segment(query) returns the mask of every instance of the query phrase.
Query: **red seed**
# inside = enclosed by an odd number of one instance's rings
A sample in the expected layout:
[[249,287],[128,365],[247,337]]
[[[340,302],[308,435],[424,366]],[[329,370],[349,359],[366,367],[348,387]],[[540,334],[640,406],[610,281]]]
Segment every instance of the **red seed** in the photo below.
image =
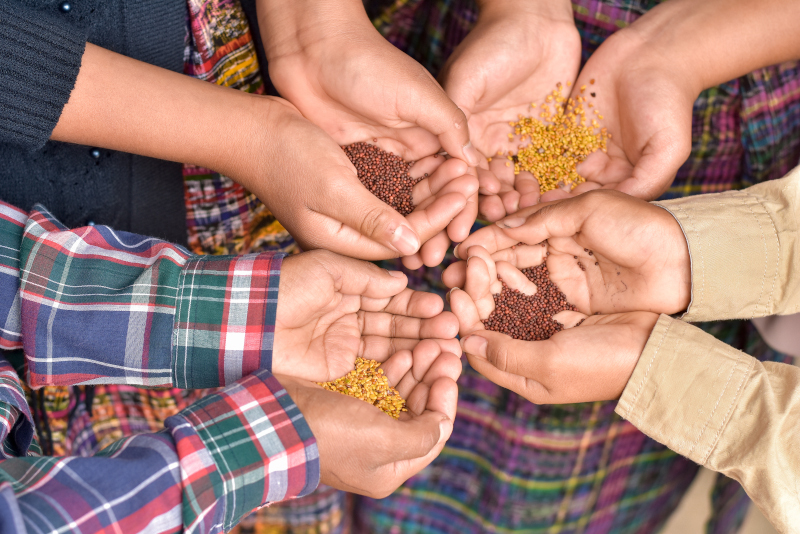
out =
[[355,167],[359,179],[366,188],[377,197],[403,215],[407,215],[413,211],[412,188],[423,178],[413,178],[407,173],[414,162],[406,162],[400,157],[367,143],[360,142],[342,147],[344,151]]

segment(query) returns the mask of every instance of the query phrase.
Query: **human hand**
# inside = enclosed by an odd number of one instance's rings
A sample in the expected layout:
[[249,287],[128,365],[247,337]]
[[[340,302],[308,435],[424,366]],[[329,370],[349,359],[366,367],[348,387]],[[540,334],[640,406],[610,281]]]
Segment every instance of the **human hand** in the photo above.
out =
[[[536,404],[562,404],[616,399],[621,395],[635,367],[659,315],[647,312],[632,312],[619,314],[586,316],[573,312],[561,312],[565,328],[546,340],[536,341],[516,340],[505,334],[484,329],[478,309],[468,292],[456,289],[450,293],[450,304],[461,325],[462,347],[472,367],[494,383],[511,390]],[[471,263],[483,262],[480,258],[474,258]],[[573,326],[582,319],[586,319],[578,326]]]
[[[480,229],[457,247],[456,254],[461,260],[478,253],[487,261],[498,262],[497,272],[507,268],[518,269],[538,265],[546,258],[551,278],[572,303],[584,314],[629,312],[641,310],[668,314],[678,313],[687,309],[691,296],[691,265],[687,242],[680,226],[670,213],[659,207],[615,191],[597,190],[572,198],[527,208],[493,225]],[[467,266],[463,261],[450,266],[443,275],[443,280],[448,287],[465,286]],[[547,239],[546,248],[538,245]],[[481,247],[487,250],[484,256],[480,251]]]
[[458,394],[456,380],[461,370],[460,357],[453,354],[438,354],[434,357],[419,357],[415,350],[413,357],[408,351],[402,351],[381,364],[390,384],[406,399],[408,411],[402,413],[399,420],[395,420],[364,401],[335,392],[325,390],[313,384],[294,378],[277,375],[278,379],[298,406],[316,438],[320,459],[321,481],[335,488],[375,498],[386,497],[409,478],[424,468],[440,453],[451,433],[456,412]]
[[457,319],[449,312],[443,312],[443,300],[434,294],[407,289],[407,278],[401,272],[389,272],[370,263],[337,255],[331,252],[318,250],[284,258],[281,273],[273,349],[273,372],[319,382],[329,381],[341,377],[353,369],[356,356],[382,361],[397,353],[414,353],[417,358],[429,358],[442,352],[460,354],[460,348],[455,338],[458,328]]
[[[590,58],[582,70],[574,86],[573,98],[579,94],[577,88],[586,84],[597,97],[588,97],[597,113],[604,118],[598,122],[612,135],[607,141],[607,152],[596,151],[578,166],[578,173],[587,180],[569,193],[559,189],[543,194],[543,201],[569,197],[597,188],[612,188],[646,200],[655,199],[667,190],[681,165],[686,161],[691,152],[693,104],[702,89],[693,77],[679,72],[673,59],[662,55],[659,48],[649,46],[646,40],[641,38],[632,26],[609,37]],[[588,89],[582,96],[587,97]]]
[[451,98],[466,114],[473,144],[483,155],[493,157],[487,169],[501,182],[499,191],[481,190],[480,212],[487,220],[494,221],[521,208],[537,204],[539,197],[539,183],[530,172],[522,171],[516,176],[505,155],[518,152],[518,141],[508,138],[512,130],[508,123],[518,120],[519,115],[528,116],[535,112],[531,104],[541,104],[558,83],[573,82],[577,76],[581,57],[581,44],[569,2],[548,3],[511,0],[483,2],[476,25],[447,61],[440,76],[443,86]]
[[284,100],[270,97],[253,97],[260,105],[251,112],[256,129],[263,132],[253,159],[250,153],[241,157],[241,169],[234,169],[231,175],[256,194],[276,216],[305,250],[324,248],[349,256],[372,260],[411,255],[441,246],[441,237],[422,250],[421,246],[444,231],[464,211],[468,196],[474,195],[478,187],[475,177],[466,173],[466,165],[457,161],[439,166],[440,158],[430,157],[416,163],[410,170],[413,177],[431,175],[415,185],[413,199],[418,208],[405,217],[370,193],[358,179],[356,171],[344,152],[328,135],[301,116],[293,106]]

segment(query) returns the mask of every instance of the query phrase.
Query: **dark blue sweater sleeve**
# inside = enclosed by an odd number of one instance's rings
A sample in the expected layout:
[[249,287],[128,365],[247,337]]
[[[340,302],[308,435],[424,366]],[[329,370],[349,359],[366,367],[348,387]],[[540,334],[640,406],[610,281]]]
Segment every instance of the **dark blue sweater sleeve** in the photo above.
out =
[[46,9],[39,9],[27,3],[7,0],[0,0],[0,143],[15,145],[31,150],[41,148],[49,138],[73,89],[79,71],[87,37],[85,29],[74,24],[55,6],[51,5]]

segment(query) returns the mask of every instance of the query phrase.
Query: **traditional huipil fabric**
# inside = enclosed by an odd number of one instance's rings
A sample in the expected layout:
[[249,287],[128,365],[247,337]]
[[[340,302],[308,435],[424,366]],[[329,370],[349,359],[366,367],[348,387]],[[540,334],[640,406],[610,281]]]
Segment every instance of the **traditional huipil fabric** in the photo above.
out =
[[[274,328],[281,254],[264,253],[230,257],[197,257],[178,246],[156,239],[113,230],[105,225],[68,230],[39,205],[29,214],[0,202],[0,399],[0,532],[53,531],[100,532],[154,530],[163,531],[222,532],[231,528],[245,515],[264,503],[307,494],[318,485],[319,463],[316,442],[298,408],[271,373],[271,332]],[[31,411],[18,374],[24,370],[27,384],[119,383],[184,387],[227,386],[168,418],[162,431],[125,438],[90,456],[41,456]],[[215,334],[234,336],[236,343],[219,342],[210,349],[203,340]],[[231,307],[232,294],[249,296],[239,308]]]
[[[657,531],[674,509],[698,470],[696,465],[646,437],[614,414],[614,402],[556,406],[535,406],[515,394],[498,387],[467,368],[459,383],[459,407],[453,434],[439,459],[390,497],[380,501],[358,499],[355,510],[358,532],[391,533],[648,533]],[[798,163],[800,155],[800,64],[791,62],[759,70],[702,93],[694,105],[692,153],[664,198],[741,188],[761,181],[779,178]],[[376,27],[394,44],[411,55],[435,75],[478,18],[474,0],[373,0],[367,4]],[[611,33],[630,24],[658,1],[578,0],[572,2],[576,23],[582,37],[584,61]],[[750,503],[738,483],[719,476],[712,497],[713,515],[708,526],[710,533],[736,532]],[[788,357],[769,349],[749,322],[732,321],[702,324],[706,332],[763,360],[788,361]],[[441,268],[422,269],[408,277],[410,287],[444,292],[440,282]]]

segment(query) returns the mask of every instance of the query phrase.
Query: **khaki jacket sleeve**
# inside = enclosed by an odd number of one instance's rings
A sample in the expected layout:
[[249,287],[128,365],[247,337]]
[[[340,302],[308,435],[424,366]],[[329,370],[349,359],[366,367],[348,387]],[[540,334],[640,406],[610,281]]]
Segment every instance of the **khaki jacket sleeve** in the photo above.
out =
[[723,343],[699,329],[682,321],[661,315],[616,408],[617,413],[649,436],[689,459],[737,480],[780,533],[800,533],[800,368],[784,364],[761,362]]
[[692,301],[682,319],[690,322],[739,318],[744,319],[800,312],[800,243],[797,235],[800,218],[800,166],[782,179],[763,183],[743,190],[696,196],[656,203],[670,212],[682,226],[690,250],[692,273]]

